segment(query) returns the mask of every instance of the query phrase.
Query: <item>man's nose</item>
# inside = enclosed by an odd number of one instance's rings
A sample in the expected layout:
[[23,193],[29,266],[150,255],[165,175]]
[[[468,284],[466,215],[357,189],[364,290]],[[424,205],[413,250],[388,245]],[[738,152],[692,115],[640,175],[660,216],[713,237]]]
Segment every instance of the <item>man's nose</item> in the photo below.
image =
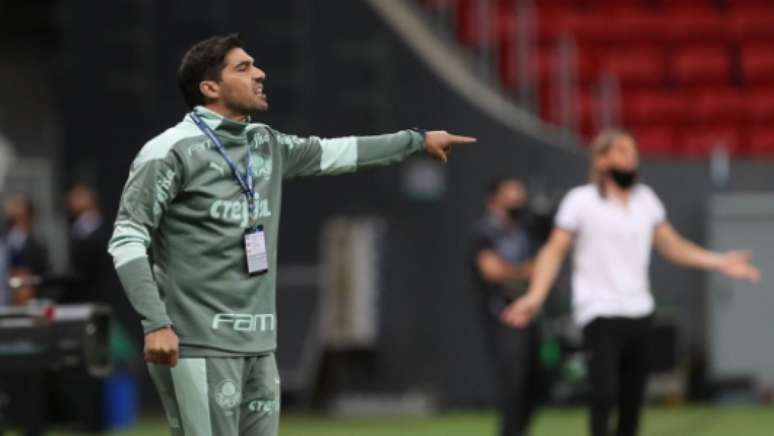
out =
[[255,72],[254,73],[254,80],[262,81],[266,79],[266,75],[264,71],[257,67],[254,67]]

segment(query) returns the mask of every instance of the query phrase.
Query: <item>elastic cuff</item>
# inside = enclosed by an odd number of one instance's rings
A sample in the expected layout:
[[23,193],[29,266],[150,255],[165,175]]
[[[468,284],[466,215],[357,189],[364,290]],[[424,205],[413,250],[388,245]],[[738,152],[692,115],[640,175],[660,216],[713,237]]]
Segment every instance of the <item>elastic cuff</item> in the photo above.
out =
[[426,146],[426,134],[427,130],[419,128],[413,128],[408,130],[409,134],[411,135],[412,141],[412,149],[416,152],[424,150]]
[[143,331],[145,335],[152,332],[158,330],[171,326],[172,326],[171,320],[167,320],[152,322],[144,320],[142,321]]

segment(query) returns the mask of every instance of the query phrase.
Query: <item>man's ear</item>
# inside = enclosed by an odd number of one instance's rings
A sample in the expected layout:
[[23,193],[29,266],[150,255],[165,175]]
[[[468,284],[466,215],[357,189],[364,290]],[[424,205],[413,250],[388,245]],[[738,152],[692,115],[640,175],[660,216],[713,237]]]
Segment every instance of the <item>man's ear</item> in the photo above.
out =
[[208,80],[200,82],[199,87],[200,91],[205,98],[205,100],[215,100],[219,99],[220,95],[219,85],[216,81]]

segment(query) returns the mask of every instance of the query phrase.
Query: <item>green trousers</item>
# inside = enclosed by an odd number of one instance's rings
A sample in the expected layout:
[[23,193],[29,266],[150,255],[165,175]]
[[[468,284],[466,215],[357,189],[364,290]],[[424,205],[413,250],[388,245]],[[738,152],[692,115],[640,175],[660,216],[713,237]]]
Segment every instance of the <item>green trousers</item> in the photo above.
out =
[[240,357],[209,357],[180,359],[174,368],[153,364],[147,365],[162,401],[172,436],[277,436],[280,407],[280,382],[274,354],[260,356]]

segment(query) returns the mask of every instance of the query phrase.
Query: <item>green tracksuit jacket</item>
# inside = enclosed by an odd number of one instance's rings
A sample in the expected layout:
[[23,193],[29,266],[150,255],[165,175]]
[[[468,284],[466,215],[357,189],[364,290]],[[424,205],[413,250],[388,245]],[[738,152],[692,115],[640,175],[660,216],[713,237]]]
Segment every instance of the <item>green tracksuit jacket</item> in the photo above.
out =
[[246,198],[224,159],[188,115],[179,123],[148,142],[134,160],[123,193],[109,249],[129,300],[141,317],[145,333],[171,324],[180,338],[182,357],[196,357],[261,354],[275,350],[277,325],[275,306],[276,256],[283,180],[297,176],[336,174],[397,162],[423,149],[425,140],[420,133],[408,130],[388,135],[323,139],[314,136],[305,138],[280,133],[263,124],[233,122],[202,106],[193,109],[217,134],[233,161],[244,171],[248,151],[252,160],[256,187],[254,220],[264,228],[270,271],[261,275],[248,275],[243,238],[250,221]]

